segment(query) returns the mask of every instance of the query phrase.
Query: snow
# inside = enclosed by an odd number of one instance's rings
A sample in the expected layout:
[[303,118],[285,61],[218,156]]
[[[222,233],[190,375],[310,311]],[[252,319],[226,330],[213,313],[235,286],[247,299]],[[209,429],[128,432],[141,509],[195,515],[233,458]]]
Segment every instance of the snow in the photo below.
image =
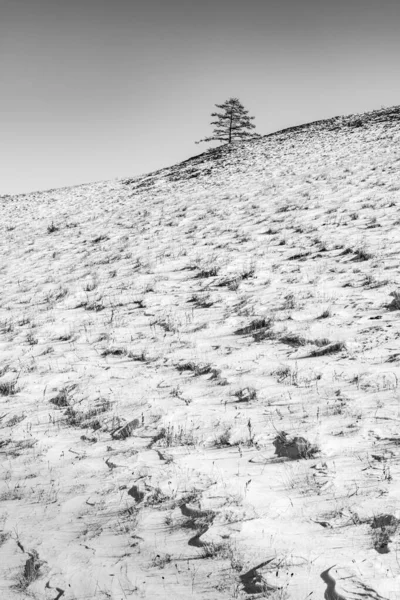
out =
[[[399,319],[392,293],[399,291],[400,159],[400,109],[393,108],[288,130],[251,142],[226,146],[141,178],[105,182],[2,199],[0,339],[0,591],[9,600],[28,598],[64,599],[197,598],[204,600],[261,597],[298,600],[323,597],[328,585],[320,574],[329,569],[343,598],[398,598],[400,583],[398,558],[399,532],[372,528],[374,516],[390,514],[399,519],[400,470]],[[320,449],[312,458],[292,460],[276,456],[273,443],[278,431],[305,438]],[[270,323],[244,334],[237,331],[263,318]],[[33,556],[37,569],[32,577],[24,577],[26,562]],[[205,514],[191,518],[182,513],[182,503]],[[126,438],[115,433],[135,419],[135,426]],[[263,562],[258,579],[247,572]],[[384,552],[376,550],[384,538],[388,543]],[[63,406],[50,402],[61,395]],[[127,494],[135,485],[140,494]]]

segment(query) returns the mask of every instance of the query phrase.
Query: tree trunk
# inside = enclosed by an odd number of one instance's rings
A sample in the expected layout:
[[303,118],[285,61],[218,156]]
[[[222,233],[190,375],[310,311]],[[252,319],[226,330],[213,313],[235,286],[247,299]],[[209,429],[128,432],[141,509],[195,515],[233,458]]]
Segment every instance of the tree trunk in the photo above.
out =
[[231,143],[232,136],[232,132],[233,114],[233,108],[231,108],[230,114],[229,131],[229,139],[228,143]]

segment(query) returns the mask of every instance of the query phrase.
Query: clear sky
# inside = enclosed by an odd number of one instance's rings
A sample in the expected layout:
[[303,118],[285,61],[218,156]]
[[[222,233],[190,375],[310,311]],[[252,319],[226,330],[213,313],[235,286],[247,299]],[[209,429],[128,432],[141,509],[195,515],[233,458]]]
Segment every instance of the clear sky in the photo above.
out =
[[194,141],[211,134],[210,115],[215,105],[233,96],[239,98],[255,119],[258,133],[264,134],[289,126],[332,116],[400,104],[400,0],[0,0],[0,194],[24,192],[141,174],[178,162],[207,149],[207,144],[195,145]]

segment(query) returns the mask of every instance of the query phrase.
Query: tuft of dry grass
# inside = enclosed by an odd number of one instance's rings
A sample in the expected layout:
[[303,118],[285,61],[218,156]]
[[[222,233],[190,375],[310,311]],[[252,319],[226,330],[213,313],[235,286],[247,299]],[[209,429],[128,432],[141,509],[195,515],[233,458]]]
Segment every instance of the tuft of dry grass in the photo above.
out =
[[311,444],[309,441],[302,437],[297,437],[289,438],[287,433],[284,431],[280,431],[272,443],[275,447],[275,454],[279,457],[286,457],[293,460],[303,458],[310,458],[320,451],[319,450],[318,446]]
[[29,557],[25,563],[24,568],[17,581],[14,587],[19,591],[26,592],[27,588],[37,579],[40,577],[40,570],[43,563],[39,558],[39,556],[36,550],[32,550],[32,551],[28,553]]
[[16,379],[8,381],[2,382],[0,382],[0,396],[13,396],[17,394],[19,390],[19,389],[17,385],[19,376]]
[[343,342],[336,342],[325,345],[320,348],[314,350],[308,355],[311,357],[317,357],[336,353],[341,352],[346,350],[346,344]]
[[59,227],[56,226],[53,221],[47,226],[47,233],[50,234],[55,232],[59,230]]
[[396,291],[395,291],[390,294],[393,298],[393,299],[387,306],[388,309],[393,311],[398,310],[400,310],[400,292]]
[[239,389],[233,393],[233,397],[234,395],[238,400],[238,402],[248,402],[257,398],[257,392],[254,387],[249,386],[244,388]]
[[187,362],[183,362],[176,365],[176,369],[181,373],[187,370],[193,372],[195,376],[205,375],[213,372],[212,366],[207,363],[199,363],[197,364],[191,361]]
[[248,325],[238,329],[234,333],[237,335],[255,335],[265,331],[271,327],[273,321],[271,318],[261,317],[263,318],[258,318],[254,320]]

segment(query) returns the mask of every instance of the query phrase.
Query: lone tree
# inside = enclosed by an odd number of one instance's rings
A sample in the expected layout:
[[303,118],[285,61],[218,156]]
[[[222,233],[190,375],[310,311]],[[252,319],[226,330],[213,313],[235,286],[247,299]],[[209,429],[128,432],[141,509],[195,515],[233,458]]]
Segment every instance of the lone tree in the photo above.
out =
[[216,104],[216,107],[223,110],[225,112],[214,112],[210,115],[217,118],[213,122],[212,120],[211,125],[215,125],[214,131],[212,135],[196,142],[197,143],[213,141],[219,141],[229,143],[240,140],[246,140],[258,138],[260,135],[251,131],[255,129],[255,125],[251,122],[255,117],[248,116],[248,112],[241,103],[238,98],[231,98],[220,105]]

